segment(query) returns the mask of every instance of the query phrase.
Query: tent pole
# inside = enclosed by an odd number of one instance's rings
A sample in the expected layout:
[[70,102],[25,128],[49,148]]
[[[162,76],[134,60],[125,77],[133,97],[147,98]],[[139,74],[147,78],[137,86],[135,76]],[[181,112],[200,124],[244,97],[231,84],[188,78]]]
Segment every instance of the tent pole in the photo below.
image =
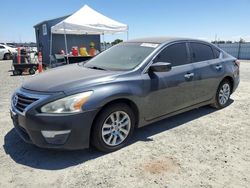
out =
[[52,37],[53,35],[51,30],[50,43],[50,64],[49,65],[51,69],[52,57],[51,58],[52,55]]
[[65,22],[63,22],[64,32],[64,34],[65,46],[66,52],[67,64],[69,64],[68,55],[68,53],[67,40],[65,26]]
[[129,39],[129,30],[127,30],[127,42]]
[[104,50],[103,51],[107,50],[106,49],[105,39],[104,34],[104,33],[102,34],[103,36],[103,44]]

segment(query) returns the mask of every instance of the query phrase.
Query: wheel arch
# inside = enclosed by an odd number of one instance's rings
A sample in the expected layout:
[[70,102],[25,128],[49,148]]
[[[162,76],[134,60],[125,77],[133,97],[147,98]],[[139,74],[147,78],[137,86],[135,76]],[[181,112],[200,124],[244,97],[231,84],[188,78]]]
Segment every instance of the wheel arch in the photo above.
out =
[[6,55],[12,56],[11,55],[11,53],[10,52],[6,52],[5,54],[4,52],[3,59],[6,59]]
[[100,113],[108,106],[119,103],[123,103],[129,106],[133,112],[135,116],[135,125],[137,128],[139,121],[139,110],[137,105],[133,100],[126,98],[116,98],[118,99],[114,99],[107,102],[101,107],[99,111],[96,115],[93,122],[94,124],[95,120]]

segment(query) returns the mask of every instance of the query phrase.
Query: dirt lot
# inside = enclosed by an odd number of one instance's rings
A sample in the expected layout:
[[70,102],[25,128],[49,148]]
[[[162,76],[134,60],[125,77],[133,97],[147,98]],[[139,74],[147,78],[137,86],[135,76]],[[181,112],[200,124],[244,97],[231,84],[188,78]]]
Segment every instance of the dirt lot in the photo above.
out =
[[8,71],[11,65],[11,61],[0,61],[0,183],[0,187],[63,187],[185,187],[250,187],[250,181],[250,66],[250,62],[241,62],[241,82],[239,88],[232,96],[232,103],[223,110],[217,111],[209,107],[204,107],[176,116],[137,130],[133,140],[129,146],[111,154],[103,154],[93,150],[71,151],[56,151],[41,149],[23,142],[15,132],[8,112],[11,94],[25,79],[29,79],[30,76],[13,77]]

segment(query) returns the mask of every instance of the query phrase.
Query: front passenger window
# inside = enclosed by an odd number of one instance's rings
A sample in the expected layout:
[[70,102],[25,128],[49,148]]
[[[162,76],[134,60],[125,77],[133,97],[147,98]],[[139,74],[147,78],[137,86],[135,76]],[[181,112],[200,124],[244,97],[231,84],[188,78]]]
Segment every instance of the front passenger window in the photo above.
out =
[[188,63],[188,59],[186,47],[186,43],[176,43],[178,44],[174,44],[167,47],[154,59],[154,63],[157,62],[168,62],[172,64],[172,66],[176,66],[183,65]]

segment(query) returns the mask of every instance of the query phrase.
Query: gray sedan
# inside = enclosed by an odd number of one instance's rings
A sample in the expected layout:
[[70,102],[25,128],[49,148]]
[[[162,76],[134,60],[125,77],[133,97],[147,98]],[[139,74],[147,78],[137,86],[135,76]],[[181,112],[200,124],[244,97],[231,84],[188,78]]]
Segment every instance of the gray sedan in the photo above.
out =
[[133,40],[118,44],[103,52],[87,62],[65,66],[53,69],[33,77],[16,90],[12,97],[11,108],[11,115],[15,128],[20,136],[27,142],[45,148],[78,149],[86,148],[91,145],[102,151],[109,152],[119,149],[127,144],[133,133],[134,129],[183,112],[206,105],[211,105],[218,109],[226,107],[229,103],[230,96],[235,90],[239,83],[239,61],[212,44],[198,40],[178,38],[146,38]]

